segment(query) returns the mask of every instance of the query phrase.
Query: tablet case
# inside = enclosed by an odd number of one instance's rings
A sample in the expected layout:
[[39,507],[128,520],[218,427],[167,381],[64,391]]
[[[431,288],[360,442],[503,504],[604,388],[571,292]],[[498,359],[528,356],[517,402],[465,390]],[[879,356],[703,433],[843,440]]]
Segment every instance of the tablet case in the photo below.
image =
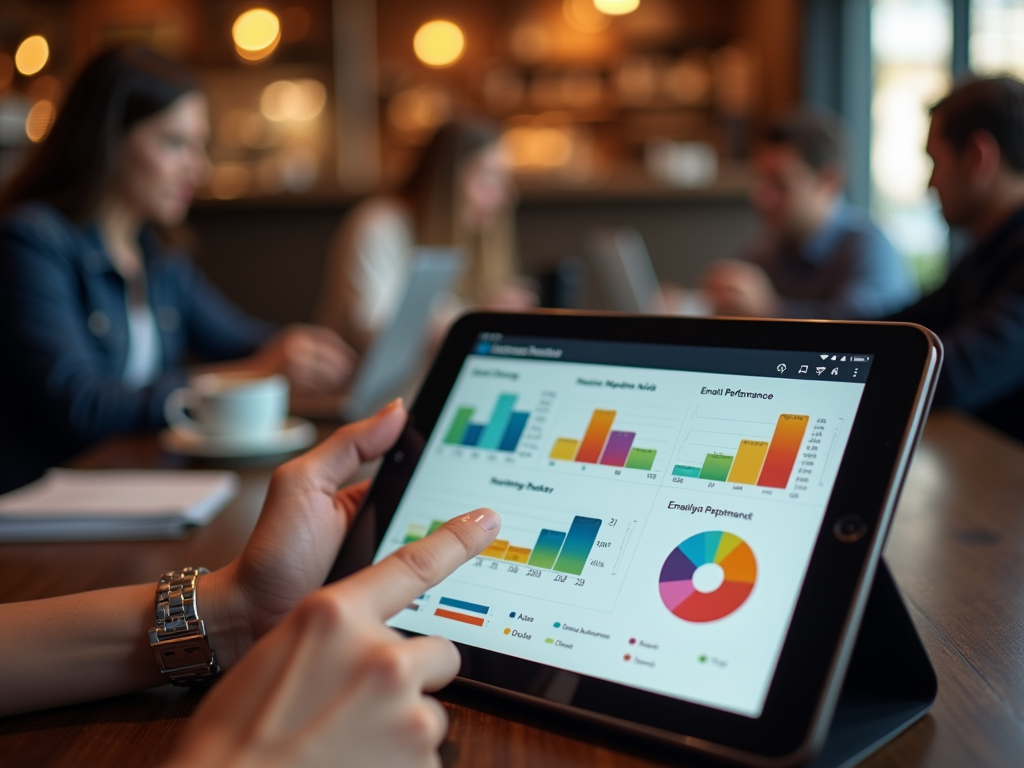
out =
[[906,729],[926,713],[937,695],[937,679],[932,665],[883,557],[879,564],[826,743],[820,756],[811,764],[812,768],[844,768],[855,765]]

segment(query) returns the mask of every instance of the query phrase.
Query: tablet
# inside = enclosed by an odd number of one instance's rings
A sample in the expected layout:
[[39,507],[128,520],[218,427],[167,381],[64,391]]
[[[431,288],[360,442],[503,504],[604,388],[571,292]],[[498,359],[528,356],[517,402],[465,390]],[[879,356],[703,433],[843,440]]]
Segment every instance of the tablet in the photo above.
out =
[[458,644],[464,660],[459,681],[608,725],[754,765],[800,763],[811,759],[824,740],[903,477],[928,409],[942,353],[937,337],[919,326],[863,323],[716,320],[550,312],[525,315],[477,313],[454,325],[411,409],[408,427],[383,462],[329,579],[335,580],[429,533],[454,515],[486,505],[502,515],[501,535],[487,549],[388,621],[407,633],[444,635]]
[[340,410],[342,416],[347,422],[371,415],[410,382],[425,361],[431,317],[437,299],[451,288],[464,271],[465,260],[460,249],[434,246],[422,246],[415,249],[413,261],[398,309],[390,322],[376,335],[361,362]]

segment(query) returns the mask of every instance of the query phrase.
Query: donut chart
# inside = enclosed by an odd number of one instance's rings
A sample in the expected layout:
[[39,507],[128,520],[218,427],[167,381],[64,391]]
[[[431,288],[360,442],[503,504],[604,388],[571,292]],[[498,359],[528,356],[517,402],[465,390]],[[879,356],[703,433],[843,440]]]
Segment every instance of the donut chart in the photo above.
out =
[[[755,585],[757,568],[753,552],[747,543],[734,534],[721,531],[707,531],[692,536],[681,543],[666,558],[659,576],[659,589],[661,598],[667,609],[680,619],[691,622],[708,622],[723,618],[734,612],[744,603]],[[693,577],[698,568],[711,562],[720,565],[725,578],[716,589],[706,592],[699,591],[694,585]]]

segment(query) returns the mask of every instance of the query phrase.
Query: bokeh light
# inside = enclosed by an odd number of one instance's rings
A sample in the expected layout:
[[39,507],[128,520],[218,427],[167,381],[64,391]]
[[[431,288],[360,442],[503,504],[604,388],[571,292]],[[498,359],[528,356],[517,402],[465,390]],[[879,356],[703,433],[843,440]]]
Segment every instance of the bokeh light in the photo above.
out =
[[277,122],[288,120],[307,121],[314,119],[322,112],[326,102],[326,90],[323,84],[314,79],[305,78],[303,79],[275,81],[264,88],[260,98],[260,110],[267,119]]
[[428,66],[439,68],[450,66],[460,59],[465,49],[465,38],[461,29],[452,22],[444,20],[433,20],[422,25],[415,34],[413,42],[414,51],[418,59]]
[[595,8],[602,13],[609,15],[616,16],[626,15],[635,11],[640,6],[640,0],[593,0]]
[[256,61],[264,59],[276,49],[281,37],[281,22],[274,13],[264,8],[255,8],[240,14],[232,26],[232,35],[238,55],[248,61]]
[[590,34],[600,32],[607,28],[611,21],[606,14],[598,11],[593,0],[563,0],[563,17],[570,26],[578,31]]
[[18,70],[22,75],[29,76],[36,74],[43,69],[49,58],[49,46],[45,38],[40,35],[33,35],[22,41],[15,54],[15,64]]
[[42,141],[52,125],[56,111],[53,103],[47,100],[40,100],[35,103],[29,111],[25,124],[25,131],[28,138],[35,143]]

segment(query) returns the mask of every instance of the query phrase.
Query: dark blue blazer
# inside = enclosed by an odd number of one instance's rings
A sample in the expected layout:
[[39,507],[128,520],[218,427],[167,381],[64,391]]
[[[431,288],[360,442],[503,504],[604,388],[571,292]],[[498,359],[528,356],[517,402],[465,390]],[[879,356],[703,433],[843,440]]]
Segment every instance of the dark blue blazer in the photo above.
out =
[[162,247],[153,231],[144,231],[141,240],[147,278],[148,298],[158,324],[162,348],[163,373],[149,386],[133,390],[122,383],[129,342],[125,281],[113,267],[95,226],[78,226],[49,205],[34,202],[14,210],[0,226],[0,493],[25,483],[93,443],[116,434],[155,429],[164,424],[163,403],[169,392],[185,383],[187,376],[183,363],[187,353],[213,362],[251,355],[274,332],[271,326],[246,316],[209,283],[186,257]]
[[913,306],[887,319],[919,323],[937,332],[943,343],[945,356],[934,405],[955,407],[969,412],[1024,442],[1024,209],[1020,209],[985,241],[980,243],[957,264],[941,287]]

